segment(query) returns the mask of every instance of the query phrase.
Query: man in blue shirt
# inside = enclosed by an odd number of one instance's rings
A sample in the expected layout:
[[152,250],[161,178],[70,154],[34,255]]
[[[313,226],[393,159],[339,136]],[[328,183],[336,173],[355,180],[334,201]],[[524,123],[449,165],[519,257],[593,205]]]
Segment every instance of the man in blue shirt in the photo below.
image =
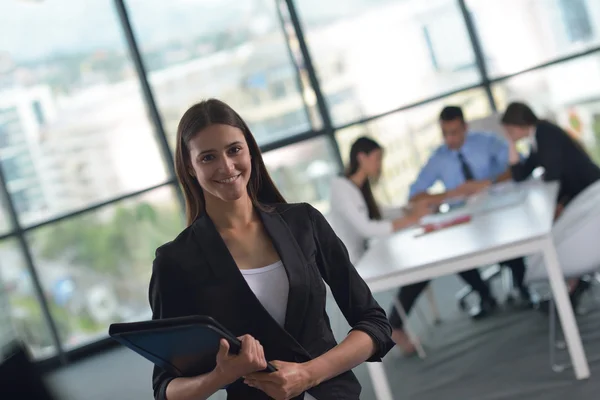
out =
[[[443,109],[440,115],[440,121],[444,142],[432,155],[420,172],[416,180],[410,187],[410,201],[429,200],[435,205],[449,199],[466,196],[479,192],[495,182],[510,179],[508,143],[500,136],[492,133],[468,132],[468,127],[460,107],[448,106]],[[481,305],[471,312],[474,317],[484,317],[496,308],[496,303],[487,285],[480,276],[478,270],[474,269],[460,274],[463,279],[481,296]],[[523,300],[530,306],[531,301],[528,289],[524,285],[525,265],[522,257],[500,263],[512,269],[515,285],[518,289]],[[428,194],[427,190],[438,181],[442,181],[446,191],[440,194]]]
[[[444,108],[440,116],[440,122],[444,139],[444,143],[435,151],[420,172],[416,180],[411,186],[409,195],[411,200],[429,199],[436,203],[454,197],[468,196],[484,189],[494,182],[510,179],[510,173],[508,161],[508,145],[503,138],[492,133],[474,132],[467,132],[468,127],[464,120],[462,110],[458,107],[451,106]],[[432,195],[426,192],[436,181],[441,181],[445,187],[445,193]]]

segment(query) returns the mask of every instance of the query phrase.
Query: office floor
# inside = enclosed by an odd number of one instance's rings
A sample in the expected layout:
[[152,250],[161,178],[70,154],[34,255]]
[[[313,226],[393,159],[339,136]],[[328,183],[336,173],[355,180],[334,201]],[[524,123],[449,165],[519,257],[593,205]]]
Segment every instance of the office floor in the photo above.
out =
[[[426,360],[402,358],[394,349],[384,360],[395,398],[402,400],[472,399],[483,400],[524,399],[533,400],[561,400],[568,397],[579,400],[594,399],[600,391],[600,324],[600,301],[588,299],[590,311],[578,319],[592,371],[592,379],[581,382],[575,381],[571,370],[558,374],[550,369],[548,355],[548,319],[536,311],[501,311],[492,318],[475,323],[458,311],[453,297],[460,284],[456,278],[448,277],[434,282],[436,297],[444,320],[441,325],[421,331],[430,355]],[[152,399],[150,382],[151,365],[143,359],[126,349],[114,349],[49,374],[46,379],[59,400]],[[355,371],[363,386],[362,400],[375,399],[365,366],[361,366]],[[377,296],[382,306],[390,304],[392,293],[385,293]],[[338,331],[346,331],[342,323],[334,325]],[[225,399],[222,393],[213,399]],[[415,314],[412,318],[419,327]],[[564,359],[566,352],[559,353]]]

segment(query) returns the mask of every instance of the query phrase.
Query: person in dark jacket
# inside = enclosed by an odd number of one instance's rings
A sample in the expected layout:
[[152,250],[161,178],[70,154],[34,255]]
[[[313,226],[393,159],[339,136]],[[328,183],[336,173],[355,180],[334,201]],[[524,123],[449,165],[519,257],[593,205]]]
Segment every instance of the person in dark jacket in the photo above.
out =
[[[557,201],[556,216],[558,218],[562,209],[588,187],[600,179],[600,167],[593,161],[580,143],[560,127],[548,121],[539,119],[528,105],[518,102],[512,102],[507,108],[501,120],[509,142],[509,160],[512,176],[515,181],[522,181],[528,178],[536,167],[543,167],[544,171],[543,177],[544,181],[557,181],[561,184]],[[576,307],[582,294],[589,286],[589,281],[579,279],[570,282],[570,291],[572,304]],[[517,149],[517,143],[523,143],[528,153],[526,157],[521,156]],[[545,303],[540,305],[545,309]]]
[[[153,377],[154,398],[163,400],[204,399],[226,386],[229,399],[359,399],[361,388],[351,369],[365,361],[380,361],[394,345],[387,317],[350,261],[347,251],[321,213],[307,204],[287,204],[272,181],[263,162],[259,148],[247,125],[233,109],[219,100],[211,99],[192,106],[183,116],[178,127],[175,161],[177,175],[185,196],[188,227],[173,241],[157,248],[149,293],[154,319],[194,315],[210,315],[242,339],[240,355],[229,355],[227,341],[222,341],[213,372],[193,377],[175,377],[155,366]],[[326,297],[325,282],[329,285],[337,303],[352,328],[346,338],[338,344],[334,338],[325,309]],[[273,373],[261,372],[269,361],[279,370]]]

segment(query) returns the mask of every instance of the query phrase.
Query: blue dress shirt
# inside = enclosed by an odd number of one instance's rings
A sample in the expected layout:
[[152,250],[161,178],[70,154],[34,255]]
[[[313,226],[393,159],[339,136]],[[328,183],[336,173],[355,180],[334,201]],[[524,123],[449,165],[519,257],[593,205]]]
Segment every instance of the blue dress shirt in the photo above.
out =
[[491,133],[469,132],[462,147],[458,150],[452,150],[443,144],[435,151],[420,172],[415,182],[411,185],[409,194],[410,198],[426,191],[439,180],[444,184],[446,190],[453,190],[465,182],[464,175],[458,155],[459,150],[468,164],[476,180],[494,180],[507,170],[509,165],[508,148],[507,142],[499,136]]

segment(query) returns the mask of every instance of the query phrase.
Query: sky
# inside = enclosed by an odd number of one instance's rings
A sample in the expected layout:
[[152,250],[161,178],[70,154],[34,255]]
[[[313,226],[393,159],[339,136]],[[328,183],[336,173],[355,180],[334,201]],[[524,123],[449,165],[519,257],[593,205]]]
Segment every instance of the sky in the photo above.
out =
[[[57,52],[67,53],[92,50],[99,48],[122,50],[126,47],[113,0],[0,0],[0,54],[7,53],[15,60],[36,60]],[[275,0],[127,0],[126,4],[136,33],[142,45],[155,46],[174,38],[187,37],[197,37],[207,33],[224,30],[233,25],[240,24],[255,7],[272,13],[274,21],[276,16],[274,5]],[[307,22],[339,16],[372,6],[377,3],[385,3],[392,0],[297,0],[297,7],[302,18]]]
[[[0,0],[0,52],[8,53],[16,60],[35,59],[56,52],[84,51],[97,48],[125,49],[125,42],[114,5],[112,0],[5,0]],[[158,43],[168,38],[169,34],[193,33],[198,35],[225,27],[227,15],[243,12],[244,3],[233,0],[129,0],[128,5],[130,15],[138,36],[143,37],[145,43]],[[228,11],[215,10],[215,7],[226,9]],[[210,14],[210,18],[202,17]]]
[[[20,61],[41,59],[56,53],[84,52],[96,49],[124,50],[126,46],[113,0],[0,0],[0,56],[8,54],[13,59]],[[230,27],[246,23],[253,10],[261,10],[272,15],[273,21],[278,23],[275,8],[275,0],[127,0],[126,5],[137,36],[142,46],[159,46],[174,38],[198,37],[208,33],[225,30]],[[393,0],[296,0],[296,6],[303,21],[307,23],[338,17]]]

